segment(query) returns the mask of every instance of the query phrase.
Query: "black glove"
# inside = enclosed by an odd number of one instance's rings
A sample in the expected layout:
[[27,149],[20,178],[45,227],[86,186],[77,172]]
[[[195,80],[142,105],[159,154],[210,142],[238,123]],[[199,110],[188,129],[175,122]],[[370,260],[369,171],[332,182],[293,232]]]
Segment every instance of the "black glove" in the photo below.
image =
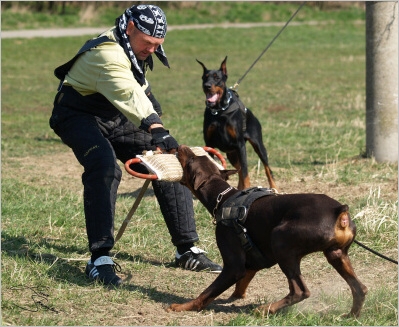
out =
[[161,127],[157,127],[152,129],[151,130],[152,137],[151,144],[158,147],[162,150],[166,150],[168,152],[174,149],[178,149],[178,144],[176,140],[169,134],[169,131]]

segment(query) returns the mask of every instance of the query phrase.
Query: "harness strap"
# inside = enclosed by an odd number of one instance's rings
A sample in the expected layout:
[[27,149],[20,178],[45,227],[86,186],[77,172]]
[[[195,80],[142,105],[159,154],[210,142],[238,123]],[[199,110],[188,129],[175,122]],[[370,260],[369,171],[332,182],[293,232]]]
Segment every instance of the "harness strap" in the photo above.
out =
[[263,268],[269,266],[269,261],[263,254],[249,236],[245,227],[244,226],[249,208],[255,200],[268,195],[276,195],[276,191],[274,189],[270,189],[255,187],[253,187],[237,193],[233,195],[225,201],[221,207],[216,211],[215,216],[216,223],[221,223],[226,226],[234,228],[241,242],[242,247],[247,252],[252,264],[251,268]]
[[249,256],[252,260],[251,261],[255,266],[255,263],[258,267],[262,267],[267,266],[267,262],[268,262],[263,255],[263,254],[259,249],[254,243],[248,234],[246,228],[236,221],[233,225],[238,236],[241,242],[241,245],[245,251],[246,252],[247,252]]
[[239,96],[236,90],[230,89],[228,90],[233,94],[234,94],[233,98],[234,98],[236,103],[238,103],[240,111],[241,111],[243,124],[243,132],[247,131],[246,130],[246,126],[247,118],[246,120],[247,111],[248,109],[244,106],[243,102],[239,99]]
[[256,187],[252,187],[238,192],[230,197],[223,203],[222,207],[215,211],[216,224],[224,220],[238,220],[242,224],[244,224],[246,220],[249,208],[254,201],[261,197],[269,195],[275,195],[276,191],[273,189]]
[[102,43],[107,42],[117,42],[113,40],[112,40],[106,36],[105,35],[98,38],[88,40],[81,48],[73,58],[66,63],[58,67],[54,70],[54,75],[60,80],[60,84],[58,90],[61,87],[66,75],[80,55],[85,52],[97,46]]

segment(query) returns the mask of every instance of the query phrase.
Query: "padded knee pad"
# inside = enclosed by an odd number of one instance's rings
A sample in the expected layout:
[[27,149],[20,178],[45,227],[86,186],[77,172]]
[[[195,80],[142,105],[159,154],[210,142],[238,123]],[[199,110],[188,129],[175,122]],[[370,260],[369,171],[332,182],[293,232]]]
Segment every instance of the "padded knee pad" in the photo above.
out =
[[160,206],[160,208],[172,239],[172,243],[176,246],[181,244],[198,241],[198,237],[194,217],[193,202],[191,192],[184,186],[177,182],[168,182],[156,180],[152,182],[154,191]]

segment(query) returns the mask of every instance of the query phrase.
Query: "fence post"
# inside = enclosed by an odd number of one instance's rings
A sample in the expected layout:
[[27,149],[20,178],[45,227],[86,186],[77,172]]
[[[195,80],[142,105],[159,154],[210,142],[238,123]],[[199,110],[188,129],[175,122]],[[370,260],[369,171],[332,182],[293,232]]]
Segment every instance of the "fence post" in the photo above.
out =
[[398,162],[398,2],[373,1],[373,2],[366,1],[366,152],[367,156],[374,156],[377,162]]

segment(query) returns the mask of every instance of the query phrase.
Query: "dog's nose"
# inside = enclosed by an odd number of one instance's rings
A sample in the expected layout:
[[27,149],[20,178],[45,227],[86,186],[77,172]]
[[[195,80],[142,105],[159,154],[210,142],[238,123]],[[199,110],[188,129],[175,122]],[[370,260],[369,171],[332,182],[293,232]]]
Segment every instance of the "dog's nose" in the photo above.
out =
[[212,87],[212,83],[205,83],[204,86],[205,89],[210,90]]

